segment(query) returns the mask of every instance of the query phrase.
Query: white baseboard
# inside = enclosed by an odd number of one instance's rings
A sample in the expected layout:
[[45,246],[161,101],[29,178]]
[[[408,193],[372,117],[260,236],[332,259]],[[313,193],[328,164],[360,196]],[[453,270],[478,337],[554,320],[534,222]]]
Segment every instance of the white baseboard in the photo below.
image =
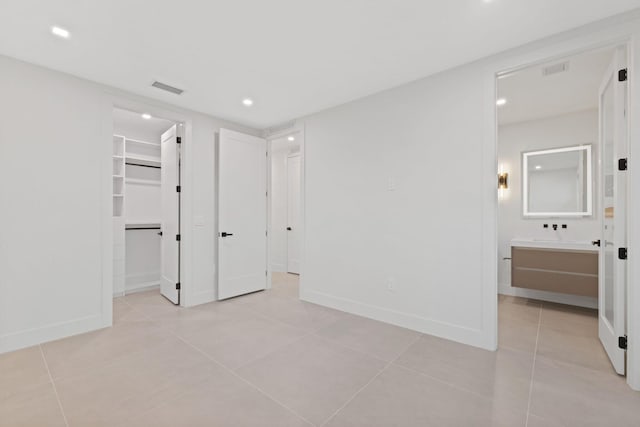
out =
[[376,320],[416,331],[488,350],[494,350],[486,340],[486,335],[482,330],[467,328],[414,315],[400,312],[351,300],[333,296],[314,291],[305,290],[300,288],[300,299],[305,301]]
[[100,329],[111,326],[101,315],[96,315],[54,324],[39,328],[22,331],[0,336],[0,354],[68,337]]
[[590,297],[570,295],[536,290],[513,287],[507,284],[499,284],[499,294],[534,299],[556,303],[595,309],[598,309],[598,299]]
[[140,292],[142,292],[154,289],[158,289],[160,286],[160,281],[152,281],[150,282],[141,283],[137,283],[134,285],[127,285],[124,293],[129,294]]

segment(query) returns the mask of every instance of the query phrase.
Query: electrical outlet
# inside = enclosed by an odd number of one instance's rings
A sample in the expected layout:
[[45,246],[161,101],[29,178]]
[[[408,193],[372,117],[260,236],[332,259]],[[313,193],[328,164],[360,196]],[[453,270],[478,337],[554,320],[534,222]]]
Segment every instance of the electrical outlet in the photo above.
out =
[[395,291],[396,286],[395,279],[390,277],[387,281],[387,289],[390,291]]
[[391,175],[388,179],[388,191],[395,191],[396,189],[396,182],[394,177],[392,176]]

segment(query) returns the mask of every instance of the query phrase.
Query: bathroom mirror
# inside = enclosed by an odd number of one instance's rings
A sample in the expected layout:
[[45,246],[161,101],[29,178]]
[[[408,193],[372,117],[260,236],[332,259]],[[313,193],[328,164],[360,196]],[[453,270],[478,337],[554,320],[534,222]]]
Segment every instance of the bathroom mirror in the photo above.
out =
[[593,193],[592,168],[592,145],[581,145],[569,147],[522,153],[523,191],[523,216],[528,217],[540,218],[549,217],[584,217],[592,215]]

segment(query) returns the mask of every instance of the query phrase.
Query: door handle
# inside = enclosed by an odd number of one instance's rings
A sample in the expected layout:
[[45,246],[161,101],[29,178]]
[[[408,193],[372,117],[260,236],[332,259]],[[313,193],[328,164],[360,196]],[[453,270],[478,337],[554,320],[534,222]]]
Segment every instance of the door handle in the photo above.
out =
[[592,245],[600,247],[601,245],[601,240],[595,240],[591,242],[592,244]]
[[291,231],[293,229],[291,227],[287,227],[287,231]]
[[226,237],[233,236],[233,233],[221,232],[220,235],[222,237]]

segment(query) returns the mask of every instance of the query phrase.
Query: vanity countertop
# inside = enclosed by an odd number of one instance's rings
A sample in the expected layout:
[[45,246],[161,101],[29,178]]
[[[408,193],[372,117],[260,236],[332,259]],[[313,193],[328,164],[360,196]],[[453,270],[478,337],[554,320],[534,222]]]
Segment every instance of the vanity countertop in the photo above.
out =
[[511,247],[523,247],[547,249],[574,250],[598,252],[598,248],[589,241],[558,240],[557,240],[531,239],[519,238],[511,240]]

